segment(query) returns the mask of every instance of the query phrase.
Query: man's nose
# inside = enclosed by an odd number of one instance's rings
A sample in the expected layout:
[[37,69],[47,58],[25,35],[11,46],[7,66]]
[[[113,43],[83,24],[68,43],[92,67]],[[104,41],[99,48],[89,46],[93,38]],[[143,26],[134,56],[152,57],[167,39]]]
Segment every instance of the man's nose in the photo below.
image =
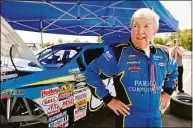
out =
[[144,32],[144,28],[142,26],[138,28],[138,34],[143,34]]

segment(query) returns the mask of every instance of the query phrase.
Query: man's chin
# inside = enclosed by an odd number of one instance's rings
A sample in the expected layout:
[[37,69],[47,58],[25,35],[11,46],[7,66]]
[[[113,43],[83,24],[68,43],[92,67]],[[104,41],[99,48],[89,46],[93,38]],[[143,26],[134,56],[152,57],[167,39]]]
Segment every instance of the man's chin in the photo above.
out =
[[141,47],[135,46],[137,49],[144,50],[146,48],[139,46]]
[[[144,40],[136,40],[136,43],[133,42],[134,46],[138,49],[143,50],[145,50],[147,46],[143,44],[146,44],[146,41]],[[142,45],[141,46],[141,44],[142,44]]]
[[141,50],[145,50],[147,48],[144,46],[139,46],[135,45],[136,48]]

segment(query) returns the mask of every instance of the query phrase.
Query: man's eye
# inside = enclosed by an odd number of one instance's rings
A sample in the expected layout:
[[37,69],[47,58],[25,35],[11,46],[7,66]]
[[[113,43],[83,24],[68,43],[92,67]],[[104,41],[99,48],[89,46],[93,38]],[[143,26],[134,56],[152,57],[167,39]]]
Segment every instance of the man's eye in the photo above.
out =
[[133,27],[137,27],[137,25],[133,25]]
[[149,25],[145,25],[145,28],[149,28]]

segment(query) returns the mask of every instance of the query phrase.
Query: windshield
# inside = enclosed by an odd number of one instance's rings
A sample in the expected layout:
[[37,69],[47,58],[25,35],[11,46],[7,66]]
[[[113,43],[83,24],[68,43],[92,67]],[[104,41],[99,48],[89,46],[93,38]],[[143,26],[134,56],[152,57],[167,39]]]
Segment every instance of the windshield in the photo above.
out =
[[78,52],[76,49],[63,49],[65,48],[58,49],[58,48],[56,49],[52,47],[48,48],[37,54],[36,57],[42,66],[43,65],[45,67],[49,66],[48,67],[51,65],[55,67],[60,67],[62,66],[71,60]]

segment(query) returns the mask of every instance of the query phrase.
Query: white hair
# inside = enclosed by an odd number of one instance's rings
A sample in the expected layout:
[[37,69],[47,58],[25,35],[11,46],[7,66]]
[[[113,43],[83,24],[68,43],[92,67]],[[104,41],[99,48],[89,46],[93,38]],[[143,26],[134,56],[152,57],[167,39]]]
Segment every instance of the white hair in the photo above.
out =
[[141,8],[137,10],[136,10],[132,16],[130,24],[130,28],[132,26],[134,18],[144,17],[148,17],[146,18],[150,17],[154,19],[156,24],[157,30],[159,27],[159,20],[160,18],[157,13],[149,8]]

